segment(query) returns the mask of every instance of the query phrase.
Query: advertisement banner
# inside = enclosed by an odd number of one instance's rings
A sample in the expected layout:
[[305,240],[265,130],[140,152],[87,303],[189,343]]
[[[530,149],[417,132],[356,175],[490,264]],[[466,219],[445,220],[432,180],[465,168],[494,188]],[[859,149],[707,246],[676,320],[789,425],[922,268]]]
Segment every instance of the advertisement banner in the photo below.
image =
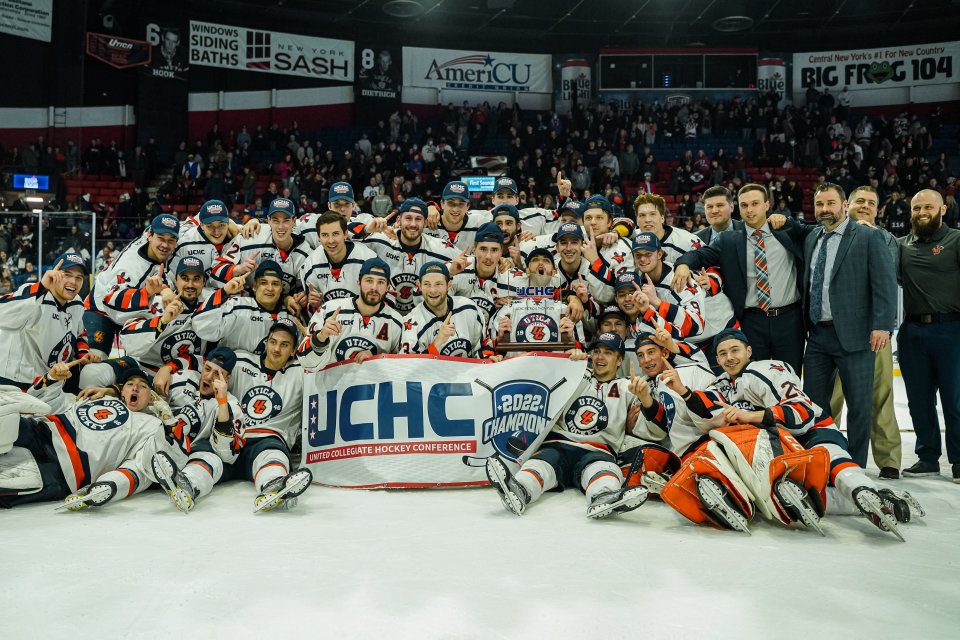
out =
[[849,91],[871,89],[955,83],[960,63],[960,41],[885,48],[798,53],[793,55],[793,83],[794,95],[798,95],[810,87],[817,89],[847,87]]
[[150,62],[144,68],[142,72],[144,76],[160,80],[171,80],[186,81],[189,68],[187,48],[184,46],[183,29],[178,25],[167,22],[149,22],[146,29],[148,42],[152,45]]
[[368,43],[357,47],[358,63],[355,99],[357,106],[357,116],[360,124],[374,125],[380,120],[385,120],[400,107],[402,75],[402,48]]
[[52,9],[53,0],[3,0],[0,4],[0,33],[3,33],[47,42],[51,42]]
[[352,83],[354,79],[354,41],[315,37],[195,21],[191,21],[189,39],[190,63],[197,65],[303,77]]
[[141,40],[137,40],[104,34],[87,32],[86,51],[88,55],[118,69],[124,69],[149,64],[151,60],[151,46],[149,42]]
[[758,60],[757,83],[757,87],[761,93],[776,93],[779,99],[778,105],[782,105],[785,97],[786,89],[786,64],[784,60],[780,58],[762,58]]
[[427,88],[508,92],[552,93],[551,54],[530,54],[403,47],[403,81],[405,86]]
[[569,114],[575,104],[586,108],[592,100],[594,87],[592,75],[592,71],[595,64],[595,56],[554,55],[554,65],[556,85],[555,107],[558,114],[563,115]]
[[586,361],[572,362],[565,355],[538,353],[512,358],[493,364],[476,359],[406,355],[381,356],[363,363],[340,362],[315,372],[308,369],[304,384],[304,410],[303,463],[310,467],[316,481],[327,485],[358,488],[410,488],[444,486],[471,486],[485,484],[484,460],[495,452],[511,460],[543,430],[550,428],[579,385],[586,369]]

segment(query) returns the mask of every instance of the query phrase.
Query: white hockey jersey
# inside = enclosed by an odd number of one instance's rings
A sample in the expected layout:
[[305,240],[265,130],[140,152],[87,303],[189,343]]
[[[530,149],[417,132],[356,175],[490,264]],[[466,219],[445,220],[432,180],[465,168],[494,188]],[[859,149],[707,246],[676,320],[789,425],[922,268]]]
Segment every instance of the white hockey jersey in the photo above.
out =
[[448,263],[462,252],[450,244],[431,236],[423,235],[419,246],[414,248],[402,246],[399,240],[394,240],[381,233],[371,234],[364,243],[390,266],[391,283],[396,309],[402,316],[408,313],[423,300],[419,288],[419,272],[422,265],[432,261]]
[[492,221],[491,212],[474,210],[466,214],[461,228],[457,231],[447,230],[444,224],[442,214],[437,229],[424,228],[423,234],[437,239],[443,242],[454,246],[461,251],[473,247],[477,230],[485,224]]
[[[489,324],[489,331],[492,339],[497,337],[499,323],[502,318],[509,317],[512,322],[512,329],[509,340],[513,342],[547,343],[561,341],[559,321],[567,313],[568,305],[556,299],[561,290],[550,287],[544,287],[544,297],[517,297],[501,307],[494,316]],[[585,341],[582,323],[578,322],[574,324],[574,340],[582,345]],[[529,292],[530,288],[523,284],[521,290],[525,289]]]
[[168,262],[172,268],[165,272],[166,280],[173,287],[175,282],[175,269],[182,258],[191,257],[199,259],[203,266],[206,279],[204,290],[207,294],[219,286],[211,280],[211,271],[214,264],[222,258],[229,255],[240,238],[240,236],[230,239],[220,245],[216,245],[209,240],[195,218],[188,218],[181,226],[176,250]]
[[87,298],[86,308],[105,315],[118,325],[123,325],[126,321],[148,312],[153,299],[144,288],[147,278],[158,274],[162,265],[151,261],[147,256],[147,245],[145,241],[141,242],[134,241],[124,249],[113,263],[96,277]]
[[[397,353],[402,333],[404,329],[403,319],[398,312],[384,303],[374,316],[365,317],[357,310],[354,298],[333,300],[324,304],[312,317],[308,326],[308,334],[299,345],[298,354],[302,365],[309,368],[319,368],[332,363],[351,359],[359,352],[369,350],[375,355]],[[340,309],[337,319],[342,328],[340,334],[332,336],[324,343],[314,342],[314,336],[336,309]]]
[[[317,212],[302,215],[294,225],[293,232],[303,237],[306,244],[312,252],[321,245],[317,236],[316,225],[317,220],[324,212]],[[355,212],[347,223],[347,231],[348,237],[357,238],[363,238],[366,234],[366,225],[370,223],[374,218],[372,214],[361,212]]]
[[450,296],[448,300],[448,306],[452,314],[451,322],[457,332],[438,349],[433,344],[445,317],[437,317],[423,302],[414,308],[404,319],[404,330],[400,340],[399,353],[410,354],[427,354],[470,358],[494,355],[485,332],[485,326],[480,310],[468,297]]
[[734,315],[732,303],[723,291],[723,279],[718,269],[712,268],[706,271],[710,282],[708,290],[704,290],[705,297],[703,310],[704,330],[695,337],[694,341],[705,346],[721,331],[727,328],[740,326]]
[[323,246],[317,247],[304,264],[301,277],[303,290],[308,292],[310,287],[323,294],[323,302],[359,295],[359,270],[365,260],[377,257],[371,249],[359,242],[347,241],[347,255],[341,264],[331,264]]
[[184,311],[168,324],[164,325],[158,334],[157,328],[164,311],[162,296],[156,296],[151,311],[151,315],[128,321],[121,330],[120,339],[126,354],[137,359],[141,366],[154,372],[162,366],[169,365],[172,371],[199,370],[206,343],[198,337],[193,328],[193,319],[197,306],[192,309],[185,306]]
[[271,371],[263,365],[263,356],[241,351],[236,353],[237,361],[229,383],[229,390],[238,399],[245,418],[245,436],[248,440],[274,436],[280,437],[292,449],[301,432],[301,423],[303,384],[303,366],[293,357],[280,371]]
[[200,339],[233,349],[260,353],[273,323],[280,318],[291,318],[290,314],[280,305],[274,312],[261,306],[254,297],[242,296],[228,296],[224,290],[220,289],[200,304],[192,319],[193,330]]
[[515,297],[517,286],[523,286],[527,274],[515,269],[509,269],[503,272],[496,271],[490,278],[479,278],[474,267],[469,267],[462,272],[453,277],[450,291],[450,295],[469,297],[479,308],[483,317],[485,326],[489,326],[490,318],[497,312],[496,299]]
[[[254,258],[258,264],[268,260],[273,260],[280,266],[283,273],[284,293],[299,292],[301,270],[309,257],[310,249],[301,235],[293,234],[293,244],[288,252],[276,247],[271,230],[268,226],[261,229],[257,235],[250,239],[239,238],[214,264],[211,271],[211,284],[216,287],[223,287],[233,276],[234,269],[248,258]],[[247,287],[251,288],[254,283],[254,270],[247,275]]]
[[[176,381],[171,383],[168,395],[168,403],[175,416],[185,422],[184,435],[189,437],[189,442],[192,447],[201,442],[211,442],[214,437],[213,431],[216,424],[219,405],[215,397],[204,398],[200,396],[199,389],[201,375],[199,371],[189,371],[176,375]],[[232,455],[226,453],[226,447],[211,447],[226,464],[234,462],[241,446],[246,422],[246,416],[237,398],[228,391],[227,400],[235,434],[241,439],[232,449]]]
[[[693,445],[698,442],[708,433],[709,429],[703,428],[703,420],[695,419],[681,397],[657,379],[647,380],[652,395],[662,409],[663,428],[668,432],[671,451],[681,456]],[[682,383],[689,389],[706,389],[718,378],[707,366],[695,364],[675,366]]]
[[663,319],[661,323],[671,334],[675,338],[688,340],[695,339],[703,332],[704,320],[702,313],[705,305],[705,296],[703,291],[699,286],[687,287],[678,294],[672,287],[673,269],[671,264],[663,263],[660,280],[654,283],[657,295],[661,302],[656,311],[657,315]]
[[[683,229],[666,225],[664,225],[664,236],[660,238],[661,248],[665,254],[663,258],[664,262],[674,263],[687,252],[701,248],[704,243],[698,236]],[[634,234],[643,233],[638,228]]]

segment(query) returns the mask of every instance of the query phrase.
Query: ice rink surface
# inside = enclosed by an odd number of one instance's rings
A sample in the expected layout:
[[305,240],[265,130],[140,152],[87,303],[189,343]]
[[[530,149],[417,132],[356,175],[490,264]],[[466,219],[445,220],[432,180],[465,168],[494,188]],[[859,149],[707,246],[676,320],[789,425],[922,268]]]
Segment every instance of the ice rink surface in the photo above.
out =
[[[882,484],[911,491],[927,510],[927,518],[901,526],[906,545],[859,517],[827,517],[823,522],[826,535],[754,521],[752,536],[691,525],[654,498],[630,514],[601,521],[587,520],[581,493],[547,494],[520,519],[504,511],[493,489],[371,492],[311,487],[293,511],[252,515],[254,491],[250,483],[233,482],[218,488],[188,516],[177,513],[165,494],[153,490],[95,512],[53,513],[51,503],[0,511],[0,638],[40,638],[372,638],[813,638],[818,637],[955,639],[960,637],[960,486],[949,482],[949,467],[943,462],[941,477]],[[910,426],[900,379],[895,380],[901,426]],[[904,468],[914,461],[912,433],[904,433]]]

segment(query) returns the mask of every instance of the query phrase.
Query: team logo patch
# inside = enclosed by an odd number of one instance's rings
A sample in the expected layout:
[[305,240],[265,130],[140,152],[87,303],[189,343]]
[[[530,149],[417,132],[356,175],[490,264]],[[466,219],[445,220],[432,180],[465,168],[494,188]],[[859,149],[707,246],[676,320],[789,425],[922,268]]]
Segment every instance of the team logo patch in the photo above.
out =
[[492,417],[483,422],[483,443],[490,443],[499,454],[511,460],[515,460],[521,451],[531,444],[542,431],[550,428],[548,413],[550,393],[560,386],[565,380],[560,381],[552,390],[540,382],[529,380],[508,381],[491,388],[478,379],[478,384],[490,391],[492,402]]
[[495,305],[492,299],[477,297],[470,298],[485,315],[488,320],[495,309]]
[[496,183],[500,186],[513,186],[513,180],[512,180],[508,178],[500,178]]
[[120,399],[104,399],[81,405],[76,409],[78,419],[83,426],[93,431],[104,431],[113,429],[123,426],[129,417],[129,411],[124,403]]
[[579,435],[593,435],[605,429],[609,421],[608,409],[603,401],[591,396],[582,396],[577,398],[564,414],[564,423],[569,432]]
[[75,339],[73,334],[66,334],[52,350],[49,355],[47,361],[47,368],[51,367],[59,362],[65,363],[70,361],[71,357],[74,352]]
[[161,355],[161,362],[167,363],[177,359],[184,359],[188,358],[193,354],[199,353],[200,349],[200,340],[193,331],[181,331],[167,338],[162,342],[160,351]]
[[375,355],[379,352],[377,345],[367,338],[360,336],[348,336],[339,342],[335,350],[335,359],[338,361],[351,360],[357,353],[369,350]]
[[276,209],[290,209],[292,204],[289,200],[282,198],[276,198],[271,204],[271,208]]
[[450,192],[460,194],[466,193],[466,185],[462,183],[452,183],[449,187]]
[[338,183],[332,187],[334,193],[339,195],[348,194],[351,188],[347,185],[342,183]]
[[559,342],[559,329],[555,320],[546,314],[540,313],[529,313],[519,320],[516,327],[516,338],[517,342]]
[[160,220],[161,225],[168,228],[175,229],[178,227],[177,221],[169,217],[165,217]]
[[936,246],[932,248],[932,252],[935,256],[936,255],[940,254],[944,248],[941,244]]
[[206,209],[208,214],[218,214],[222,213],[224,209],[222,205],[216,204],[211,204],[213,205],[208,205]]
[[453,337],[445,343],[439,351],[441,355],[453,357],[469,357],[471,353],[471,345],[469,341],[463,338]]
[[415,305],[415,299],[420,296],[420,290],[417,275],[410,273],[401,273],[392,278],[393,285],[396,293],[396,308],[402,312],[410,311]]
[[669,432],[676,414],[676,406],[673,397],[668,393],[662,391],[657,394],[659,401],[665,412],[666,418],[666,430]]
[[247,425],[260,425],[279,414],[283,408],[283,401],[279,394],[273,389],[263,384],[249,389],[243,396],[240,402],[247,417]]

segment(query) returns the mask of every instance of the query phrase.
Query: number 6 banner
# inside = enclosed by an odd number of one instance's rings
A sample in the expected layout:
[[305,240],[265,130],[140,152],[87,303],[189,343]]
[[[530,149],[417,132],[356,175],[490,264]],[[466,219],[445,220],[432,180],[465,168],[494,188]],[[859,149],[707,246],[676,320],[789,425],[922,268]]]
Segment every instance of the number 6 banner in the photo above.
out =
[[485,485],[484,459],[496,453],[514,460],[542,431],[549,429],[573,396],[586,370],[586,361],[572,362],[563,354],[534,353],[492,363],[473,359],[411,355],[387,355],[360,363],[339,362],[318,371],[306,370],[304,386],[303,464],[310,468],[316,481],[327,485],[356,488],[411,488]]

